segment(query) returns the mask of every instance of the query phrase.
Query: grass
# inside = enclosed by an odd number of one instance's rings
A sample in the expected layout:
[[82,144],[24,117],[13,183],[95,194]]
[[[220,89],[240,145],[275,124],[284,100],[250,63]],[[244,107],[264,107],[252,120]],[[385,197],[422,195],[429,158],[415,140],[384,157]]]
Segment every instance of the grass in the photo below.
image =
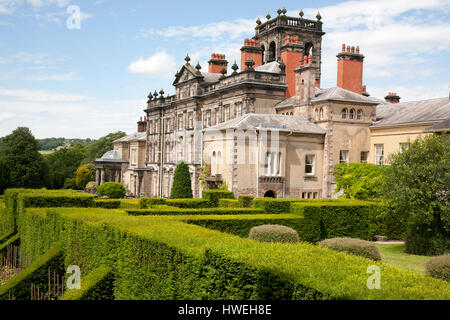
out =
[[382,262],[387,265],[414,272],[421,274],[425,274],[425,264],[433,257],[413,255],[405,253],[405,244],[378,244],[382,257]]

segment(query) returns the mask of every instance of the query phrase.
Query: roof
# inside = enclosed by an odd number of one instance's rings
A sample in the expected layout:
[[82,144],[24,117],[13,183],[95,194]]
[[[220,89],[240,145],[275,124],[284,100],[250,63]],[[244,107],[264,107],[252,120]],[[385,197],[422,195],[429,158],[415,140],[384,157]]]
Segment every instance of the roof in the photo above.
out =
[[211,83],[219,81],[222,76],[222,74],[210,73],[202,72],[201,74],[203,77],[205,82],[207,82]]
[[276,73],[278,74],[282,72],[280,68],[279,67],[280,64],[276,61],[272,61],[274,62],[267,63],[263,65],[256,67],[255,66],[255,71],[266,72],[272,73]]
[[[312,99],[312,102],[316,102],[323,101],[332,100],[351,101],[363,103],[378,104],[382,103],[385,101],[375,98],[367,97],[339,87],[332,87],[334,88],[320,89],[315,87],[315,95]],[[280,107],[293,105],[295,102],[295,95],[277,104],[276,107]]]
[[326,134],[325,130],[316,124],[309,121],[304,117],[300,116],[289,116],[274,114],[246,114],[246,115],[228,121],[209,128],[204,130],[207,131],[233,129],[251,130],[260,129],[270,129],[282,131],[317,134]]
[[121,154],[119,150],[112,150],[107,152],[100,158],[95,160],[95,162],[123,162]]
[[433,99],[428,100],[407,102],[396,104],[385,103],[377,106],[377,120],[372,127],[377,127],[397,125],[418,123],[441,122],[450,118],[450,101],[448,97],[443,98]]
[[426,131],[431,132],[441,132],[450,131],[450,118],[437,124],[427,129]]
[[134,133],[130,135],[124,137],[117,140],[113,141],[113,143],[127,142],[142,141],[146,141],[146,132],[137,132],[139,133]]

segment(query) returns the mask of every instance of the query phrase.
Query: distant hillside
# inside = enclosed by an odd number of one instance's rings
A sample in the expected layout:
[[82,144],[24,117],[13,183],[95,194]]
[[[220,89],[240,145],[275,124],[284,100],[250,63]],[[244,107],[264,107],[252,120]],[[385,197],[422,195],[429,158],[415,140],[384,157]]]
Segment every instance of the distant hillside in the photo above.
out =
[[87,146],[91,144],[95,141],[89,138],[85,139],[81,139],[73,138],[75,139],[61,138],[48,138],[44,139],[38,139],[39,144],[40,146],[40,150],[45,151],[49,151],[56,150],[60,148],[73,146],[78,143],[83,144],[81,145]]

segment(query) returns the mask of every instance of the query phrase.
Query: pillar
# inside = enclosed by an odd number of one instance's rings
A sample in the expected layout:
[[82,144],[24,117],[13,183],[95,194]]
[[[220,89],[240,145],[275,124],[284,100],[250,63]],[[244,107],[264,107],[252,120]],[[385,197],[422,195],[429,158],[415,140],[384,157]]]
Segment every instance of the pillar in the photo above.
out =
[[96,186],[97,188],[100,184],[100,169],[98,168],[96,168]]
[[103,167],[101,170],[101,174],[100,185],[104,184],[105,183],[105,179],[106,171]]

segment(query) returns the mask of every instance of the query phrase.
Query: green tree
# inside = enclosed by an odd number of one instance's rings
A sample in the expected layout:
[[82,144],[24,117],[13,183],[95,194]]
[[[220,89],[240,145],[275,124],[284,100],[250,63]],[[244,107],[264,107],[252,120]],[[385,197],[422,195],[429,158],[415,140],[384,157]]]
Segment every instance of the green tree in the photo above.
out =
[[380,186],[383,175],[384,168],[373,164],[359,163],[347,164],[343,163],[336,166],[334,170],[334,176],[337,184],[335,194],[343,190],[346,198],[348,198],[364,200],[380,198],[381,194]]
[[46,186],[48,182],[48,167],[39,151],[38,143],[28,128],[23,127],[19,127],[3,139],[3,144],[0,148],[0,160],[3,160],[9,169],[10,182],[8,186],[18,188],[40,188]]
[[93,143],[89,145],[85,158],[81,164],[85,164],[92,163],[95,159],[99,158],[105,154],[105,153],[114,149],[113,145],[113,141],[117,140],[127,135],[125,133],[120,131],[115,133],[111,133],[106,136],[101,138]]
[[180,162],[177,166],[174,175],[173,186],[172,186],[170,198],[173,199],[182,199],[193,198],[193,194],[192,191],[190,174],[188,165],[184,162]]
[[126,194],[126,190],[124,186],[120,183],[112,182],[106,182],[97,188],[97,191],[100,196],[107,196],[108,198],[115,199],[119,199],[124,198]]
[[75,172],[84,158],[86,154],[87,149],[80,144],[76,144],[74,147],[70,147],[61,149],[51,154],[46,156],[45,159],[50,168],[50,175],[54,189],[59,189],[63,188],[66,179],[74,177]]
[[76,181],[76,185],[78,189],[83,190],[86,186],[88,182],[93,181],[93,176],[90,170],[87,166],[80,166],[77,170],[75,174]]
[[9,169],[6,164],[5,161],[1,160],[0,161],[0,194],[4,194],[2,193],[8,188],[10,183],[9,180]]
[[438,255],[450,250],[450,211],[449,207],[450,185],[450,135],[429,135],[415,141],[408,150],[391,156],[390,161],[391,165],[386,169],[384,182],[382,186],[383,195],[388,201],[393,209],[400,219],[408,219],[410,223],[406,243],[406,249],[409,253],[429,255]]

